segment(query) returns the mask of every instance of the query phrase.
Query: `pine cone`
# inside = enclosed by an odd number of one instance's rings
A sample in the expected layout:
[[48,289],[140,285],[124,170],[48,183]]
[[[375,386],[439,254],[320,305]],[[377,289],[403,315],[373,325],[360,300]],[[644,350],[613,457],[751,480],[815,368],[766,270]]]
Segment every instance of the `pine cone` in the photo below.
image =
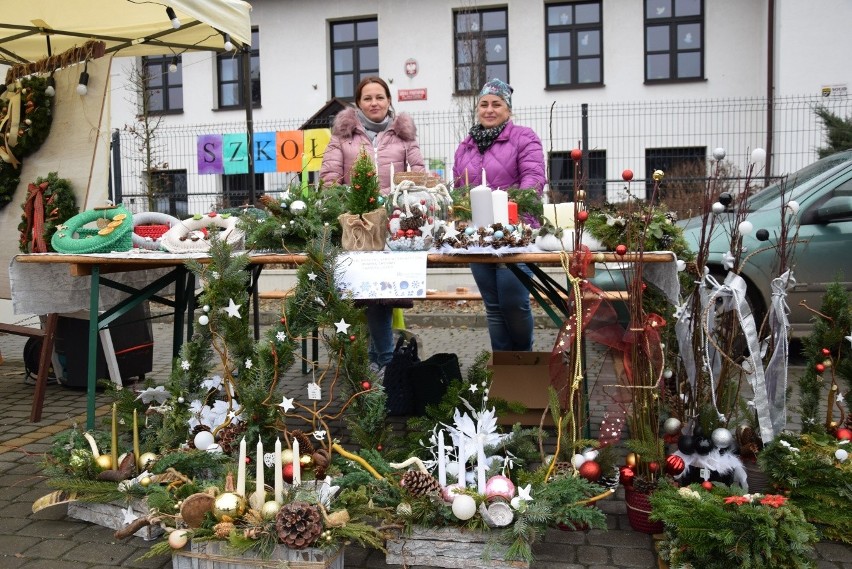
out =
[[202,431],[211,431],[210,427],[200,424],[193,428],[188,439],[187,444],[190,449],[195,449],[194,439],[197,434]]
[[290,433],[292,439],[298,440],[299,444],[299,448],[300,454],[305,455],[311,455],[315,452],[315,448],[309,438],[305,433],[300,430],[291,430]]
[[427,473],[416,471],[408,471],[403,476],[401,480],[400,485],[408,490],[413,496],[421,497],[433,492],[440,492],[440,485],[436,479],[431,475]]
[[325,449],[318,449],[312,454],[312,458],[314,467],[314,473],[316,480],[323,480],[326,476],[326,472],[330,462],[329,452]]
[[245,423],[242,422],[237,424],[231,423],[218,432],[219,442],[224,454],[230,455],[239,447],[239,440],[246,430]]
[[322,532],[322,516],[318,507],[307,503],[298,501],[286,504],[281,508],[276,518],[276,528],[280,542],[292,549],[303,549],[311,546],[319,537]]
[[213,527],[213,531],[217,538],[222,539],[228,538],[231,532],[235,530],[235,525],[231,522],[220,522]]

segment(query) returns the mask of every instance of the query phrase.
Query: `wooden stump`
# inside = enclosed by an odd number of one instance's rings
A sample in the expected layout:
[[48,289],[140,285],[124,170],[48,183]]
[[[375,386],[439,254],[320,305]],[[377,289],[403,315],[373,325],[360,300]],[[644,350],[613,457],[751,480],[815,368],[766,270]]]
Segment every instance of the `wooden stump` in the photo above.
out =
[[508,546],[499,542],[502,531],[474,531],[457,528],[448,528],[434,529],[415,527],[410,535],[402,535],[397,539],[387,541],[386,563],[409,566],[419,565],[458,569],[529,568],[529,563],[517,560],[512,561],[504,559]]

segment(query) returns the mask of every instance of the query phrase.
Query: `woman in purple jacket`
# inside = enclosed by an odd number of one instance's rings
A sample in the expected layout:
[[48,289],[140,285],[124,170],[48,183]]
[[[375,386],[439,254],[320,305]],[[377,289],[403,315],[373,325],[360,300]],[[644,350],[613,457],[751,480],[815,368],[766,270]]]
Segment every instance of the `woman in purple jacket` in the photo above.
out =
[[[392,164],[395,172],[426,170],[416,137],[416,127],[410,116],[404,113],[396,116],[392,107],[390,89],[384,80],[374,75],[362,79],[356,87],[355,100],[357,106],[343,110],[336,116],[333,126],[331,139],[324,153],[320,176],[326,184],[350,184],[352,167],[363,147],[375,159],[382,193],[388,195],[391,184],[390,173]],[[359,302],[364,306],[370,337],[368,356],[373,370],[382,378],[385,366],[392,360],[394,346],[392,319],[393,308],[409,308],[414,304],[409,300],[396,301],[389,299]]]
[[[487,183],[492,188],[506,189],[510,188],[535,189],[540,195],[546,182],[542,142],[532,129],[516,125],[510,120],[512,105],[512,87],[496,78],[487,82],[480,92],[477,108],[478,121],[456,150],[453,171],[455,185],[477,186],[481,183],[482,171],[486,174]],[[512,271],[503,264],[470,263],[471,270],[484,302],[492,351],[531,351],[533,344],[533,318],[530,306],[529,292]],[[525,265],[519,265],[526,272],[530,271]]]

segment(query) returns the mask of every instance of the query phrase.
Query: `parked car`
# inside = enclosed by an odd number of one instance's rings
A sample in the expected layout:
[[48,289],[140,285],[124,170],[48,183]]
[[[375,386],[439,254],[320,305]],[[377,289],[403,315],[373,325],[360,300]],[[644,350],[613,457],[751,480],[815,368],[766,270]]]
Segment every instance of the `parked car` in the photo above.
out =
[[[852,151],[844,151],[824,158],[788,176],[780,182],[766,187],[749,198],[747,204],[749,211],[747,218],[753,225],[754,230],[743,238],[747,259],[740,272],[748,284],[749,300],[757,317],[765,315],[771,299],[771,280],[778,275],[778,258],[775,248],[766,246],[777,243],[781,220],[782,199],[796,201],[800,206],[792,221],[800,225],[792,261],[795,283],[787,298],[792,335],[800,337],[809,334],[815,314],[800,303],[805,302],[810,309],[819,310],[827,285],[838,279],[848,291],[852,291],[852,188]],[[709,263],[710,271],[723,277],[722,257],[729,249],[729,236],[718,226],[711,237]],[[684,237],[693,249],[697,249],[701,228],[701,218],[692,218],[679,222],[684,229]],[[757,239],[758,229],[768,229],[769,239],[762,242]],[[719,216],[733,216],[732,211]],[[726,220],[719,220],[724,226]]]

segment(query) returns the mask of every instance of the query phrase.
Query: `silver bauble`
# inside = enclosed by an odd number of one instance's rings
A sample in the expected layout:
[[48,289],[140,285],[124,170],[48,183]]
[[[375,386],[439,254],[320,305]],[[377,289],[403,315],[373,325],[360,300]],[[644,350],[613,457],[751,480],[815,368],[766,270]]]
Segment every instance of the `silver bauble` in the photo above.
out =
[[725,148],[719,147],[713,150],[713,157],[718,161],[722,160],[726,157],[726,152]]
[[297,215],[302,214],[306,210],[307,206],[305,202],[300,200],[294,200],[290,205],[290,209],[292,213]]
[[716,428],[711,435],[711,439],[716,448],[723,449],[728,448],[733,442],[733,435],[727,428]]
[[674,417],[669,417],[664,423],[663,427],[665,434],[671,435],[678,434],[681,428],[681,421]]

